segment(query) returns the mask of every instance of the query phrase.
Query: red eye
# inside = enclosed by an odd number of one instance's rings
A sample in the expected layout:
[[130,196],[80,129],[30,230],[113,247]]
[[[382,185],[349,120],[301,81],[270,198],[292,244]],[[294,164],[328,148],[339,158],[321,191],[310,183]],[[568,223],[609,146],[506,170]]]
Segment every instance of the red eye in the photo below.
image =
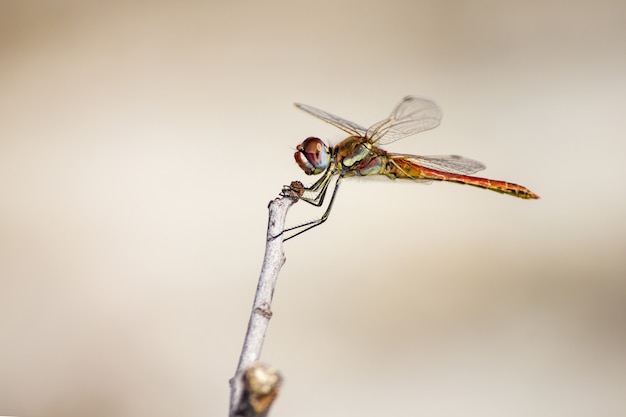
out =
[[308,175],[319,174],[329,166],[329,152],[327,147],[321,139],[313,137],[309,137],[302,142],[297,148],[298,152],[296,152],[294,156],[298,164]]
[[325,153],[325,146],[323,142],[318,138],[310,137],[305,140],[302,145],[303,151],[308,161],[314,166],[318,166]]

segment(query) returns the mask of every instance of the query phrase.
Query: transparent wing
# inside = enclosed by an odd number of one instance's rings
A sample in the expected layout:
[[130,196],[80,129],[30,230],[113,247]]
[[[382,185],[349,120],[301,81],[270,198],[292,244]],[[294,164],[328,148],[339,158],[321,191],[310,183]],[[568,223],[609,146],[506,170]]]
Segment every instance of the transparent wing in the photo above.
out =
[[298,103],[294,103],[296,107],[338,128],[352,135],[356,136],[365,137],[367,129],[359,125],[324,111],[308,105]]
[[441,111],[435,103],[426,99],[411,96],[407,96],[396,106],[389,117],[371,126],[366,132],[366,136],[373,143],[384,145],[401,139],[436,127],[439,125],[442,115]]
[[424,167],[457,174],[473,174],[486,168],[483,164],[477,161],[456,155],[421,156],[405,154],[387,154],[392,159],[405,159]]

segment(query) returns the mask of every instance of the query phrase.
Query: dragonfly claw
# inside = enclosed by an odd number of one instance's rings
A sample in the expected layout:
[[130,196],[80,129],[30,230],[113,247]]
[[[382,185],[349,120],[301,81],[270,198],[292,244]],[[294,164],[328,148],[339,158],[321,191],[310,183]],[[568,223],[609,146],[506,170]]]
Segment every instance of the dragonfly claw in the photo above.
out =
[[271,234],[268,238],[268,241],[271,241],[283,235],[284,233],[284,231],[283,231],[279,233],[278,234],[273,236]]

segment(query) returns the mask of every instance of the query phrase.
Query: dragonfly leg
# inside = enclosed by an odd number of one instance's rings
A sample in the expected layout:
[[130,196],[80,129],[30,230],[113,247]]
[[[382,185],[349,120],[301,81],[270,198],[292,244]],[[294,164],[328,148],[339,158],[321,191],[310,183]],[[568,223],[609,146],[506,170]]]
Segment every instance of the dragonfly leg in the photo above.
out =
[[[325,212],[320,219],[318,219],[296,226],[285,229],[282,233],[288,232],[296,229],[305,228],[290,236],[283,240],[286,241],[299,235],[325,222],[328,218],[330,214],[342,177],[343,176],[339,176],[335,184],[328,207]],[[323,189],[320,194],[325,194],[327,190],[329,182],[331,181],[327,181]],[[319,204],[305,200],[306,201],[319,207],[323,201],[323,195]]]
[[309,187],[303,187],[303,190],[307,191],[314,192],[318,191],[320,188],[324,188],[327,187],[329,181],[332,175],[330,171],[327,171],[323,176],[312,185]]
[[[289,185],[284,185],[281,195],[286,196],[292,196],[298,199],[318,207],[322,205],[324,200],[327,189],[331,179],[332,175],[325,174],[310,187],[305,187],[298,181],[294,181]],[[316,193],[314,198],[302,196],[306,192]]]
[[306,188],[305,186],[303,189],[304,191],[313,192],[317,192],[316,196],[312,198],[301,196],[300,195],[299,199],[315,206],[320,207],[323,203],[329,185],[331,181],[331,175],[326,175],[323,177],[310,187]]
[[[291,185],[284,187],[282,195],[285,196],[289,195],[299,199],[317,207],[319,207],[323,204],[328,187],[331,181],[332,175],[326,174],[310,187],[304,187],[298,182],[294,183],[299,184],[295,186],[293,181]],[[272,240],[282,235],[286,232],[308,226],[318,222],[320,219],[296,226],[285,229],[277,235],[271,237]],[[317,192],[314,198],[310,198],[302,196],[303,192]],[[339,180],[338,178],[331,200],[331,205]],[[323,217],[328,215],[330,210],[328,208]],[[300,234],[307,229],[306,229],[296,234]],[[284,240],[289,240],[294,235]],[[288,194],[287,191],[291,191]]]
[[[299,194],[298,198],[301,200],[318,207],[322,205],[325,197],[326,192],[331,180],[332,176],[332,172],[326,172],[319,180],[309,187],[305,187],[301,186],[294,188],[293,184],[286,187],[290,188],[298,194]],[[304,192],[316,193],[315,197],[311,198],[302,196]]]

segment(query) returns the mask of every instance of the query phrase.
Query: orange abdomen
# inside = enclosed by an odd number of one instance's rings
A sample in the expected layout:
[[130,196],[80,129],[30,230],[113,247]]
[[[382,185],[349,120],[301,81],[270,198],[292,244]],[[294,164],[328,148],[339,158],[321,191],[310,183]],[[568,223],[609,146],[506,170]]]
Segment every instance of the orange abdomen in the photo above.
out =
[[415,179],[424,179],[440,181],[448,181],[457,183],[470,185],[526,199],[538,199],[539,196],[523,186],[509,182],[465,175],[441,171],[425,167],[414,163],[409,160],[401,158],[395,158],[389,161],[385,174],[392,179],[398,178]]

